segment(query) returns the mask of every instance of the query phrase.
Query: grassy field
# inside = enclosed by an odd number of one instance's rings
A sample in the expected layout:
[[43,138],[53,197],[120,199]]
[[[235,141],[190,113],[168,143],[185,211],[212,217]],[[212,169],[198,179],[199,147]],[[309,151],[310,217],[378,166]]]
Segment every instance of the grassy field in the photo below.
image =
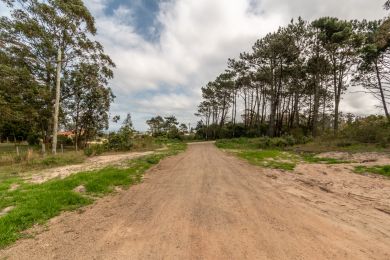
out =
[[[0,210],[9,207],[14,207],[9,213],[4,216],[0,217],[0,247],[5,247],[20,238],[27,235],[22,232],[36,224],[41,224],[65,210],[73,210],[88,204],[92,203],[95,199],[113,191],[116,186],[125,187],[138,183],[142,180],[143,173],[162,159],[168,156],[174,155],[184,150],[187,145],[179,143],[169,143],[166,145],[168,149],[151,155],[129,161],[126,167],[122,168],[109,167],[99,170],[87,172],[80,172],[63,179],[55,179],[42,184],[30,184],[26,183],[19,177],[10,177],[0,180]],[[78,193],[73,190],[81,185],[85,188],[85,193]],[[19,185],[15,191],[11,188],[15,185]]]
[[[235,139],[221,139],[216,142],[217,147],[234,153],[238,156],[250,162],[250,163],[264,167],[285,170],[293,170],[298,162],[315,163],[334,164],[349,163],[349,161],[341,160],[333,158],[321,158],[316,156],[317,152],[313,152],[309,149],[308,151],[301,149],[293,149],[294,145],[288,146],[288,141],[284,141],[280,138],[274,140],[261,138],[239,138]],[[277,145],[284,145],[278,147]],[[329,149],[325,151],[330,151]]]

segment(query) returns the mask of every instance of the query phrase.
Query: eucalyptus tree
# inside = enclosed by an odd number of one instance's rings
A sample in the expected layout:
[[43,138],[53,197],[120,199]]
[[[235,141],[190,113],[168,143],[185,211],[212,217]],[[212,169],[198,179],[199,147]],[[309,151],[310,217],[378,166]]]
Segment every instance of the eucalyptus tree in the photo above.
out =
[[82,56],[97,48],[97,44],[89,39],[90,35],[95,35],[96,31],[93,17],[85,6],[82,0],[71,0],[67,1],[55,0],[40,1],[38,0],[25,0],[21,1],[11,0],[1,0],[6,3],[11,10],[11,18],[2,17],[2,24],[8,28],[7,32],[10,38],[14,39],[15,45],[17,49],[28,49],[33,58],[30,62],[32,68],[36,71],[34,74],[43,84],[53,92],[54,108],[52,130],[53,135],[52,146],[52,152],[56,154],[58,123],[60,108],[61,88],[63,76],[67,67],[71,67]]
[[27,139],[34,144],[37,140],[35,133],[40,130],[39,123],[40,116],[44,114],[44,101],[45,93],[41,93],[38,83],[31,74],[28,68],[24,63],[22,55],[12,55],[8,49],[0,48],[0,134],[0,139],[12,136],[14,140]]

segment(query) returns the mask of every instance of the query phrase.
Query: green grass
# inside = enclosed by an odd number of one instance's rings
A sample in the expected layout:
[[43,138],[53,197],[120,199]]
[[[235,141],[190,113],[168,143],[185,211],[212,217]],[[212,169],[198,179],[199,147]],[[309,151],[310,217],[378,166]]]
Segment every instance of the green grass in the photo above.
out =
[[[119,168],[109,167],[99,170],[87,172],[81,172],[70,176],[64,179],[55,179],[42,184],[31,184],[25,183],[18,177],[10,178],[0,181],[0,209],[12,206],[16,207],[6,215],[0,218],[0,248],[7,246],[23,236],[23,231],[31,227],[35,224],[41,224],[65,210],[73,210],[93,202],[94,198],[102,196],[113,191],[116,186],[126,187],[140,182],[145,171],[167,156],[174,155],[185,149],[185,144],[179,143],[167,144],[168,150],[151,155],[129,161],[127,167],[123,168]],[[86,188],[86,192],[82,194],[74,192],[73,188],[82,185]],[[12,191],[9,190],[10,186],[16,183],[20,185],[19,189]]]
[[264,167],[278,169],[286,170],[290,170],[290,171],[294,169],[296,165],[294,156],[288,153],[278,150],[257,150],[255,151],[249,150],[238,152],[238,156],[250,162],[250,163]]
[[294,154],[277,149],[259,149],[260,144],[261,142],[260,138],[238,138],[236,139],[222,139],[216,141],[216,146],[222,149],[234,151],[238,156],[246,160],[255,165],[270,168],[286,170],[290,171],[294,169],[296,165],[297,158]]
[[237,150],[242,149],[258,149],[259,147],[259,138],[236,138],[234,139],[223,139],[217,140],[215,144],[218,148],[225,149]]
[[[216,147],[233,152],[242,158],[253,164],[264,167],[292,171],[298,162],[315,163],[336,164],[349,163],[349,161],[332,158],[325,158],[315,157],[316,153],[310,152],[311,153],[294,152],[291,148],[272,147],[272,146],[265,149],[260,149],[264,144],[264,139],[260,138],[239,138],[235,139],[222,139],[216,141]],[[268,139],[268,143],[273,144],[277,144],[280,138]]]
[[374,166],[370,167],[364,166],[356,166],[354,170],[357,173],[361,173],[359,174],[366,173],[370,173],[377,174],[385,176],[390,177],[390,165],[386,165],[384,166]]

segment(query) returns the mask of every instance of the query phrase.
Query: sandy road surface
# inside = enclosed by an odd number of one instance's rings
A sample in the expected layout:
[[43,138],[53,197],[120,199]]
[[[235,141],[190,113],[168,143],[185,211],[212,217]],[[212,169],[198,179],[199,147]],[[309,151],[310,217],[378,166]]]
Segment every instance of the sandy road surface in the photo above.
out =
[[[375,208],[389,206],[389,192],[390,185],[388,180],[367,177],[354,174],[345,174],[337,179],[337,186],[325,182],[325,176],[335,177],[318,171],[322,178],[318,183],[313,178],[312,173],[289,173],[257,168],[220,151],[211,144],[192,144],[185,153],[165,160],[146,174],[144,182],[116,195],[99,200],[95,205],[87,207],[83,213],[65,213],[50,222],[48,230],[31,239],[22,240],[6,250],[0,251],[0,255],[14,259],[390,259],[390,215]],[[358,193],[360,186],[375,185],[385,183],[377,187],[383,191],[382,196],[379,191],[362,195],[347,195],[354,191]],[[354,183],[347,182],[353,176]],[[346,188],[341,184],[345,181]]]

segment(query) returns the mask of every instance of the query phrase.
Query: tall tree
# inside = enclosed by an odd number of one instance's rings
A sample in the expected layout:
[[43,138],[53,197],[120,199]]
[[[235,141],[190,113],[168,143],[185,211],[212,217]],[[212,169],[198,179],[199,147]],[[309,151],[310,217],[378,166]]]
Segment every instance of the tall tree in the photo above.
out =
[[353,23],[349,21],[339,20],[338,18],[328,17],[324,17],[317,20],[312,23],[313,27],[318,29],[320,33],[319,37],[322,44],[330,61],[333,78],[334,111],[334,132],[337,133],[339,126],[339,107],[343,92],[344,93],[348,86],[346,82],[351,71],[352,66],[355,64],[355,60],[359,43],[357,35],[354,29]]
[[65,73],[64,69],[78,60],[83,53],[87,53],[92,49],[96,48],[96,44],[89,39],[89,35],[93,35],[97,32],[94,23],[94,19],[84,4],[82,0],[71,0],[67,1],[53,0],[44,1],[32,0],[17,1],[13,0],[1,0],[7,3],[11,10],[11,19],[3,18],[1,22],[11,29],[8,32],[17,42],[22,43],[22,47],[27,48],[35,59],[31,64],[37,72],[36,74],[40,77],[47,87],[53,89],[54,109],[53,107],[52,148],[52,152],[56,154],[58,124],[60,109],[61,81]]

